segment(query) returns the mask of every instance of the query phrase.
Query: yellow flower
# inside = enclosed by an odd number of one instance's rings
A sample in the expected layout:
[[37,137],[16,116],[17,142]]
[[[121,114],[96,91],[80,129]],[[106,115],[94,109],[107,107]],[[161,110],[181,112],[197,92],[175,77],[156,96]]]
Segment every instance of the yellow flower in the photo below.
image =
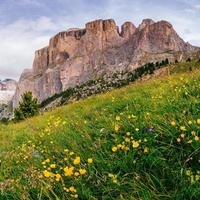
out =
[[75,177],[76,175],[76,177],[80,175],[79,172],[75,172],[74,175]]
[[117,123],[115,126],[115,131],[118,132],[120,128],[120,127]]
[[149,152],[149,148],[147,147],[144,148],[144,153],[148,153]]
[[139,147],[139,142],[138,141],[134,141],[133,144],[133,148],[135,148]]
[[81,159],[79,158],[81,157],[76,157],[73,162],[74,164],[75,165],[81,164],[80,163]]
[[191,132],[192,136],[195,136],[197,134],[195,133],[197,132],[193,131]]
[[200,119],[197,119],[197,124],[200,125]]
[[130,138],[126,137],[125,140],[125,142],[129,143],[130,142]]
[[70,156],[74,155],[74,152],[73,151],[69,153]]
[[44,170],[43,173],[44,176],[48,178],[49,177],[50,177],[51,172],[50,172],[46,170]]
[[135,128],[135,132],[136,130],[138,133],[139,129],[140,128]]
[[63,169],[65,173],[65,176],[69,176],[73,175],[74,167],[72,167],[68,168],[70,167],[66,167]]
[[120,144],[118,144],[117,147],[119,149],[123,146]]
[[147,140],[148,139],[144,138],[144,142],[147,142]]
[[82,175],[86,174],[87,171],[85,169],[81,169],[80,168],[79,173]]
[[191,138],[187,143],[189,144],[193,143],[192,142]]
[[196,135],[194,139],[196,140],[194,141],[199,141],[199,137],[197,136]]
[[64,160],[65,161],[67,161],[69,159],[65,157]]
[[120,116],[116,116],[116,120],[119,121],[120,121]]
[[124,147],[124,151],[129,151],[130,150],[129,147]]
[[92,158],[88,158],[88,160],[87,160],[89,164],[93,163],[93,159]]
[[112,151],[115,152],[117,151],[117,147],[113,146],[115,147],[112,147]]
[[51,163],[50,168],[55,169],[56,168],[56,164],[52,164]]
[[132,134],[129,132],[127,132],[126,135],[129,136]]
[[46,162],[49,163],[50,163],[50,159],[46,159]]
[[40,164],[45,165],[47,163],[44,161]]
[[177,142],[180,143],[181,141],[181,139],[179,138],[177,138]]
[[55,177],[57,182],[59,182],[61,178],[61,175],[60,174],[56,174]]
[[186,127],[184,126],[180,126],[180,130],[185,131],[186,129]]
[[70,192],[74,193],[78,192],[77,191],[72,185],[69,189]]
[[185,134],[183,134],[179,135],[183,138],[185,137]]
[[175,120],[174,122],[173,120],[171,123],[172,126],[175,126],[176,124]]
[[191,119],[189,122],[188,120],[188,124],[191,125],[192,123]]

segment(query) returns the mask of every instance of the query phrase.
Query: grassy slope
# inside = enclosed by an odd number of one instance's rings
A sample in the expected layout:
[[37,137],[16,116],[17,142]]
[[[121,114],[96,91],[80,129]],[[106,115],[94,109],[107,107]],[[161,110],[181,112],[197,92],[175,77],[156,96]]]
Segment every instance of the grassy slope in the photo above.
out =
[[[0,199],[68,199],[76,197],[73,192],[64,191],[65,187],[75,186],[80,199],[196,199],[200,196],[198,174],[200,170],[199,161],[199,141],[194,140],[199,136],[199,125],[195,122],[200,116],[200,103],[199,99],[200,91],[200,71],[176,75],[148,81],[144,83],[137,83],[102,95],[98,95],[63,107],[58,108],[53,111],[17,124],[0,125]],[[77,178],[73,176],[67,177],[63,175],[63,167],[72,166],[77,170],[84,167],[88,173]],[[46,169],[54,173],[61,174],[63,180],[57,181],[53,178],[45,178],[41,173]],[[125,148],[112,152],[112,148],[122,143],[128,137],[132,142],[124,142]],[[77,156],[81,156],[81,165],[74,165],[72,160]],[[52,163],[56,163],[56,169],[47,169]],[[93,158],[94,162],[87,165],[87,158]],[[185,138],[178,142],[181,133],[185,133]],[[64,149],[68,149],[76,154],[71,155]],[[49,158],[51,163],[40,163]],[[176,126],[171,126],[171,121],[176,121]],[[180,126],[185,126],[186,130],[180,131]],[[132,147],[133,141],[135,146],[139,143],[139,147]],[[120,116],[120,121],[116,120],[116,116]],[[131,132],[131,136],[126,136],[127,132]],[[197,132],[192,136],[191,131]],[[177,72],[175,67],[172,72]],[[190,119],[192,124],[187,124]],[[118,132],[114,129],[120,128]],[[153,127],[153,131],[148,128]]]

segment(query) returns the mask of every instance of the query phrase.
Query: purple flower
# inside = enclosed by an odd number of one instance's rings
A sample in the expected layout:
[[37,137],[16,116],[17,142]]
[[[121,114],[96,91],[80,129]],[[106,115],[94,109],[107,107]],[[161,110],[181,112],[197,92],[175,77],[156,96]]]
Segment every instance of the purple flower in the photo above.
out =
[[148,129],[147,127],[147,132],[151,133],[155,130],[154,129],[153,127],[149,127]]

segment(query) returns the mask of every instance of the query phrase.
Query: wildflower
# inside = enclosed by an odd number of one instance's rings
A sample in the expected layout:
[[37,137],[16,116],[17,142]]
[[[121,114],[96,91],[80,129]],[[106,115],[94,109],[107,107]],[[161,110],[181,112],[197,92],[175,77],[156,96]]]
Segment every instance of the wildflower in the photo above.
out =
[[117,151],[117,147],[113,146],[115,147],[112,147],[112,151],[115,152]]
[[129,147],[124,147],[124,149],[123,150],[127,152],[128,151],[130,150]]
[[180,130],[183,131],[187,130],[186,129],[186,127],[184,126],[180,126]]
[[148,139],[144,138],[144,142],[147,142],[147,140]]
[[129,143],[130,142],[130,138],[126,137],[125,140],[125,142]]
[[197,136],[196,135],[194,139],[196,140],[194,141],[199,141],[199,137]]
[[115,131],[118,132],[120,128],[120,127],[117,123],[115,126]]
[[69,159],[65,157],[64,160],[65,161],[67,161]]
[[79,173],[82,175],[86,174],[87,171],[85,169],[81,169],[80,168]]
[[69,189],[70,192],[74,193],[78,192],[77,191],[72,185]]
[[70,156],[74,155],[74,152],[70,152],[69,154]]
[[149,152],[149,148],[147,147],[144,148],[144,153],[148,153]]
[[123,146],[120,144],[118,144],[117,147],[119,149]]
[[197,119],[197,124],[200,125],[200,119]]
[[51,163],[50,168],[55,169],[56,168],[56,164],[52,164]]
[[126,135],[129,136],[132,134],[129,132],[127,132]]
[[79,172],[75,172],[74,175],[75,177],[76,175],[76,177],[80,175]]
[[151,127],[150,126],[147,130],[147,132],[151,133],[151,131],[152,133],[154,129]]
[[193,143],[192,142],[191,138],[187,143],[189,144]]
[[181,139],[179,138],[177,138],[177,142],[180,143],[181,141]]
[[88,160],[87,160],[89,164],[93,163],[93,159],[92,158],[88,158]]
[[182,139],[183,138],[185,137],[185,134],[182,134],[180,135]]
[[188,124],[191,125],[192,123],[191,119],[189,122],[188,120]]
[[138,133],[139,129],[140,128],[135,128],[135,132],[136,130]]
[[75,167],[69,167],[71,168],[66,167],[63,169],[65,173],[65,176],[71,176],[73,174],[74,168]]
[[195,133],[197,132],[193,131],[191,132],[192,136],[195,136],[197,134]]
[[46,162],[49,163],[50,163],[50,159],[46,159]]
[[60,174],[56,174],[55,177],[56,177],[56,181],[59,182],[61,178],[61,175]]
[[133,148],[135,148],[139,147],[139,142],[135,141],[133,143]]
[[44,169],[43,174],[46,178],[50,177],[52,173],[46,170],[45,171]]
[[116,116],[116,120],[119,121],[120,121],[120,116]]
[[173,120],[171,123],[172,126],[175,126],[176,124],[175,120],[174,122]]
[[80,157],[77,157],[75,158],[73,163],[75,164],[73,165],[77,165],[80,164]]

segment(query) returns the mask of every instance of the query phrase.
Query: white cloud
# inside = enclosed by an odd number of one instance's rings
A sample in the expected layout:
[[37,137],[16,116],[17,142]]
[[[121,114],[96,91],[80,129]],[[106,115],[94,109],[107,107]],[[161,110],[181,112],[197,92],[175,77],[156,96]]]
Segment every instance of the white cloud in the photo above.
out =
[[52,31],[56,31],[56,25],[49,18],[45,17],[41,17],[35,21],[31,20],[19,20],[9,25],[5,26],[5,25],[0,27],[0,38],[2,38],[1,42],[0,55],[0,78],[9,77],[18,78],[24,68],[30,68],[32,65],[35,50],[43,47],[47,45]]

